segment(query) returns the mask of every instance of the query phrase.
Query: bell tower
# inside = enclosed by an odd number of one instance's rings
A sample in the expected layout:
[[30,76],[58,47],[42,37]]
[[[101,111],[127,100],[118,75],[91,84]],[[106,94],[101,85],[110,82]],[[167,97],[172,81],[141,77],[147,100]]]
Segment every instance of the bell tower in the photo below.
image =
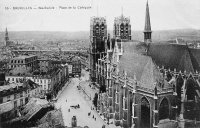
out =
[[131,40],[131,28],[130,19],[129,17],[125,17],[122,12],[121,16],[117,17],[115,17],[114,24],[113,34],[114,38],[124,39],[127,40]]
[[96,82],[96,67],[99,59],[104,56],[106,52],[105,47],[105,41],[107,37],[107,26],[105,17],[92,17],[90,23],[90,78],[92,83]]

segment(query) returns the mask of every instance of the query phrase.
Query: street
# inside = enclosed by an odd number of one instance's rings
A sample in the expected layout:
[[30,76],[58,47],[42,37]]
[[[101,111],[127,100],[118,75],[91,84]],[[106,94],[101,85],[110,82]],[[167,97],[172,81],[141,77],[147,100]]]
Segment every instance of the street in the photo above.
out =
[[[87,126],[90,128],[102,128],[102,125],[106,125],[106,128],[112,128],[115,126],[109,126],[103,121],[99,115],[95,110],[91,110],[93,97],[96,91],[88,86],[88,82],[89,76],[88,72],[83,71],[81,78],[73,78],[71,79],[71,83],[69,83],[67,87],[65,87],[58,97],[58,99],[56,103],[55,104],[56,108],[61,108],[62,113],[65,126],[71,126],[71,121],[73,116],[76,116],[77,122],[77,126],[83,126],[81,127]],[[77,86],[80,84],[81,88],[84,89],[87,94],[87,96],[83,91],[83,90],[78,90]],[[79,103],[80,108],[73,108],[69,106],[74,106],[78,105]],[[88,116],[88,114],[90,111],[92,115]],[[89,98],[91,95],[91,101],[90,98]],[[69,111],[70,108],[70,113]],[[94,119],[93,117],[94,115]],[[95,119],[96,117],[96,121]]]

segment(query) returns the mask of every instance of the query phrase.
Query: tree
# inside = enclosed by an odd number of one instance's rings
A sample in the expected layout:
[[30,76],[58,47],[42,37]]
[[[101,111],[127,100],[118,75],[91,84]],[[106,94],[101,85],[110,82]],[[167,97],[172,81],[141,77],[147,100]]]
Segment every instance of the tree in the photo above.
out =
[[29,75],[31,70],[31,68],[29,67],[25,67],[21,66],[23,67],[16,67],[9,72],[13,74],[13,75],[17,75],[21,74],[22,76],[22,74],[27,75]]
[[96,108],[97,106],[98,94],[96,92],[93,100],[93,103]]

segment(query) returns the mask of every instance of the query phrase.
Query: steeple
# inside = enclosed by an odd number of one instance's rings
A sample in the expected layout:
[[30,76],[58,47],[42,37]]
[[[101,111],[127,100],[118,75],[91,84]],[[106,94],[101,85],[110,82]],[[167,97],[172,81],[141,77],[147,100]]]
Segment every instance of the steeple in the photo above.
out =
[[6,26],[5,37],[5,41],[7,47],[7,43],[9,40],[7,28]]
[[7,28],[6,26],[5,37],[8,37],[8,33]]
[[147,42],[151,42],[151,32],[152,34],[151,27],[150,18],[149,9],[148,0],[147,0],[146,9],[145,23],[144,34],[144,42],[149,43]]

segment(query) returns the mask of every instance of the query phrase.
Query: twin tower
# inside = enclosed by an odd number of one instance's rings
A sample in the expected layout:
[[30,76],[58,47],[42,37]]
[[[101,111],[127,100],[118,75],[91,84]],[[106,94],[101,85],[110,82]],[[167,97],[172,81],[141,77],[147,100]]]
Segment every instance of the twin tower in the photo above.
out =
[[[106,54],[105,51],[105,40],[109,38],[110,38],[108,33],[107,32],[107,26],[106,19],[103,17],[92,17],[90,23],[90,71],[91,81],[94,82],[95,82],[95,74],[96,64],[99,58],[101,58]],[[126,17],[122,14],[121,16],[115,18],[114,23],[113,33],[113,37],[114,39],[118,39],[130,41],[131,39],[131,29],[130,18]],[[146,9],[145,23],[144,32],[144,42],[149,43],[151,42],[151,32],[152,34],[151,27],[149,9],[148,2],[147,0]]]

